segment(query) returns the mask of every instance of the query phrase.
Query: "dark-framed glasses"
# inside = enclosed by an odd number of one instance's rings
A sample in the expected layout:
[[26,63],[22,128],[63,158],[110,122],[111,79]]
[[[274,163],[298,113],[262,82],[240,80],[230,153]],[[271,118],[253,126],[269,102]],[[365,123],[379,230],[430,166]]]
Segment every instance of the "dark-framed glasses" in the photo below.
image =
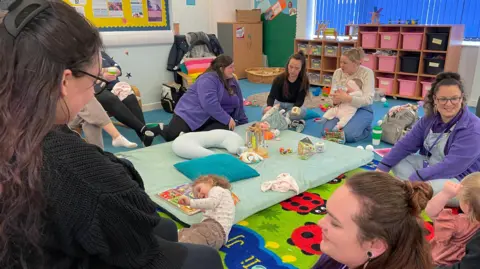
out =
[[451,98],[443,97],[435,97],[438,103],[444,105],[448,103],[449,100],[453,105],[460,103],[463,98],[463,96],[457,96],[455,97],[449,97]]
[[103,92],[106,88],[109,82],[106,80],[100,77],[89,73],[81,70],[75,70],[73,71],[78,72],[93,78],[95,79],[94,86],[95,95],[98,95]]

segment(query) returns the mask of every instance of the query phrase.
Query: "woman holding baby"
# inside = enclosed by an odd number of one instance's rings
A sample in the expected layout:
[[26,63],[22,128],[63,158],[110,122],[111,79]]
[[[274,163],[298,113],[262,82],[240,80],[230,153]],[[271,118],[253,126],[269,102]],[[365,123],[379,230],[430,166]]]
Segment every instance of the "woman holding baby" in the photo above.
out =
[[336,106],[329,110],[324,117],[324,130],[329,130],[340,129],[344,131],[346,142],[356,142],[367,138],[371,133],[371,127],[373,119],[373,110],[371,105],[373,101],[374,91],[374,74],[372,70],[366,67],[360,65],[365,53],[362,48],[354,48],[344,52],[340,60],[340,68],[335,71],[333,76],[332,89],[333,93],[331,95],[333,102]]

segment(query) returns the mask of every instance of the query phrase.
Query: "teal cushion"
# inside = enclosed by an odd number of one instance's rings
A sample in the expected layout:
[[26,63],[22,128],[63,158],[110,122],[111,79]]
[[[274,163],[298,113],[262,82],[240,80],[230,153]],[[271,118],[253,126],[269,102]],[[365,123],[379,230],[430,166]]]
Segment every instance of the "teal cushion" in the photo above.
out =
[[251,178],[259,176],[257,171],[230,154],[215,154],[195,159],[174,164],[175,168],[191,180],[194,180],[200,176],[212,174],[227,178],[231,182],[239,181],[239,180]]
[[315,118],[319,118],[321,117],[319,113],[318,114],[315,110],[309,109],[307,109],[306,112],[304,119],[307,120]]

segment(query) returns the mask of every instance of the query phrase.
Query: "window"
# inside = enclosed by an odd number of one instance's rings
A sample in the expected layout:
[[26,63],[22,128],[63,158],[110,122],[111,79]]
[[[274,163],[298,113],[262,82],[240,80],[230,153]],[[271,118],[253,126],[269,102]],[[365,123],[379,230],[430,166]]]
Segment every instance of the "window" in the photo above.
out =
[[345,25],[350,23],[359,24],[371,23],[370,17],[374,7],[382,8],[380,19],[381,24],[396,23],[398,20],[403,21],[414,19],[418,20],[419,24],[465,24],[465,39],[470,40],[480,40],[480,0],[316,0],[316,13],[315,18],[317,23],[323,21],[329,21],[328,27],[336,29],[339,34],[345,34]]

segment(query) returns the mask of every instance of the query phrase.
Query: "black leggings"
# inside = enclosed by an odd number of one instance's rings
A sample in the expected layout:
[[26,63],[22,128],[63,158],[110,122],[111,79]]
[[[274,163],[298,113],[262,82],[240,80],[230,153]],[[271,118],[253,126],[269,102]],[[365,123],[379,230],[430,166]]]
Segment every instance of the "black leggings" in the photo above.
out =
[[108,113],[114,117],[119,121],[135,131],[140,135],[142,129],[145,125],[145,121],[144,117],[143,112],[138,102],[137,97],[133,94],[131,94],[122,101],[116,96],[108,90],[104,90],[103,92],[96,96],[97,99]]
[[[183,245],[187,250],[187,254],[186,258],[183,263],[182,269],[224,269],[218,251],[208,246],[199,245],[183,243],[176,243]],[[155,229],[155,234],[161,238],[171,242],[178,242],[178,235],[177,228],[175,224],[172,220],[166,218],[162,218],[159,224]]]
[[[167,142],[172,141],[179,136],[181,132],[187,133],[192,131],[188,125],[180,116],[174,114],[168,126],[164,126],[163,133],[162,135]],[[202,131],[208,131],[218,129],[222,129],[229,130],[229,126],[223,124],[212,118],[210,118],[206,123],[193,132]]]

